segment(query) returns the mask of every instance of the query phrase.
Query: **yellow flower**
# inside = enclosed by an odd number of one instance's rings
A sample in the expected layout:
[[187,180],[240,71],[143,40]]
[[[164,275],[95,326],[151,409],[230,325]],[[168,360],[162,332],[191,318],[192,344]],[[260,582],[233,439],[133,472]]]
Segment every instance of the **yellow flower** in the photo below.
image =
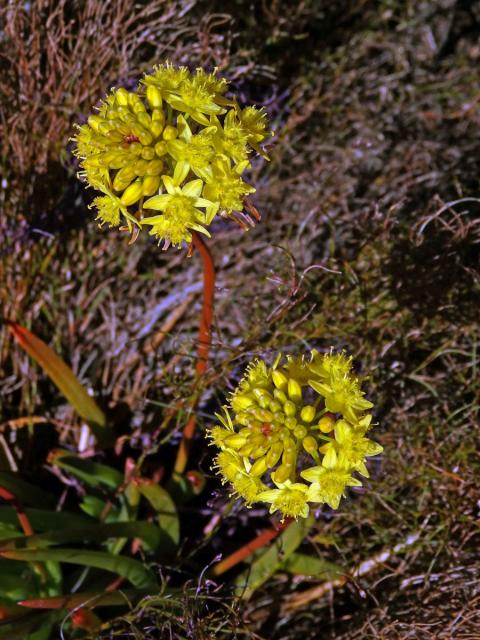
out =
[[351,470],[347,467],[339,466],[335,450],[330,449],[323,461],[322,465],[310,468],[301,472],[301,477],[312,483],[309,494],[309,500],[328,504],[332,509],[337,509],[341,499],[344,494],[346,487],[353,486],[361,486],[361,482],[357,479],[351,476]]
[[101,219],[101,223],[105,223],[112,227],[119,226],[121,215],[121,204],[119,199],[112,195],[99,196],[95,198],[89,208],[95,207],[98,212],[97,219]]
[[[249,194],[255,192],[255,188],[243,181],[240,176],[249,164],[247,161],[236,166],[232,169],[228,160],[224,158],[217,158],[212,162],[210,176],[207,176],[207,182],[204,189],[204,193],[205,197],[218,204],[217,210],[219,209],[221,213],[229,214],[235,211],[242,211],[244,206],[243,201],[244,197]],[[217,211],[213,209],[207,210],[207,223],[211,220]]]
[[312,353],[312,358],[308,368],[311,372],[323,379],[331,379],[344,378],[350,375],[352,368],[352,357],[348,356],[344,353],[332,354],[334,353],[319,354],[315,349]]
[[268,156],[259,145],[268,135],[273,135],[273,132],[269,132],[267,129],[267,117],[264,109],[258,109],[252,106],[249,106],[242,110],[238,109],[237,114],[240,124],[243,130],[247,135],[248,144],[258,153],[268,160]]
[[[327,503],[336,509],[347,486],[359,486],[360,482],[351,475],[356,471],[368,476],[364,459],[382,452],[382,447],[364,436],[371,423],[371,414],[359,415],[358,404],[372,404],[364,400],[358,382],[351,373],[351,361],[342,354],[321,356],[313,351],[310,358],[288,356],[284,360],[279,356],[271,367],[259,358],[251,363],[230,400],[230,408],[224,407],[225,416],[218,417],[222,425],[213,428],[209,436],[223,452],[228,452],[243,462],[242,476],[237,478],[245,484],[244,474],[254,480],[253,487],[259,479],[267,487],[256,499],[272,503],[271,511],[280,511],[284,516],[301,517],[308,513],[308,502]],[[347,421],[353,410],[354,423]],[[276,488],[267,488],[268,482],[273,482]],[[249,494],[250,501],[255,492],[253,488]],[[300,482],[303,477],[310,485]],[[316,371],[311,370],[314,361]]]
[[236,477],[231,483],[235,494],[237,494],[244,499],[246,505],[249,506],[253,503],[258,501],[258,495],[266,488],[259,478],[251,476],[247,473]]
[[341,464],[359,472],[366,477],[370,477],[365,464],[365,458],[377,455],[383,451],[383,447],[377,443],[367,438],[365,438],[361,429],[357,429],[344,420],[338,420],[334,427],[335,439],[321,447],[321,452],[327,454],[332,448],[341,460]]
[[151,209],[162,212],[161,215],[144,218],[141,222],[142,225],[151,225],[150,234],[156,236],[167,244],[178,245],[184,241],[191,242],[191,230],[195,230],[209,236],[209,232],[199,223],[205,223],[205,215],[198,207],[205,208],[214,204],[200,196],[204,183],[199,179],[188,182],[182,186],[177,185],[183,181],[185,172],[189,170],[178,163],[173,179],[169,176],[161,176],[167,193],[152,197],[144,203],[144,209]]
[[215,466],[219,469],[223,478],[223,482],[227,481],[232,485],[233,491],[244,499],[247,505],[249,505],[256,500],[259,493],[267,487],[257,478],[250,476],[246,471],[244,464],[240,456],[229,450],[224,450],[219,453],[215,460]]
[[212,116],[210,120],[211,125],[215,127],[216,131],[215,140],[214,144],[216,149],[219,153],[224,154],[227,158],[231,158],[236,163],[240,163],[247,160],[249,150],[247,145],[249,136],[242,127],[237,118],[235,110],[231,109],[225,116],[223,128],[216,116]]
[[307,503],[309,487],[302,483],[293,483],[288,480],[283,483],[277,483],[277,489],[266,490],[257,495],[257,500],[270,503],[270,514],[276,511],[280,511],[283,517],[304,518],[308,517],[309,511],[309,507]]
[[187,68],[182,66],[177,68],[168,61],[163,65],[155,65],[151,74],[146,74],[141,83],[148,86],[154,86],[158,88],[164,97],[170,92],[174,92],[189,78],[190,74]]
[[[157,216],[150,232],[164,242],[164,247],[191,241],[192,230],[204,233],[217,214],[228,215],[244,209],[243,198],[255,190],[240,177],[250,167],[247,157],[251,146],[264,138],[266,123],[263,112],[247,109],[241,113],[235,99],[228,99],[223,96],[227,88],[227,81],[217,77],[216,72],[208,73],[198,68],[193,74],[185,67],[175,67],[170,62],[154,67],[153,73],[145,75],[136,91],[128,91],[123,88],[114,89],[99,105],[96,114],[90,116],[86,124],[79,126],[74,141],[81,168],[79,175],[90,186],[104,193],[104,197],[95,198],[93,205],[98,211],[98,220],[115,227],[126,221],[129,230],[146,226],[141,223],[146,205],[145,200],[163,212],[163,216]],[[176,192],[169,191],[169,180],[175,183]],[[202,199],[203,183],[208,183]]]
[[267,125],[267,117],[264,109],[258,109],[252,106],[249,106],[242,110],[238,109],[237,113],[239,120],[241,126],[248,136],[249,142],[259,142],[265,139],[269,134],[266,129]]
[[359,419],[359,414],[373,407],[372,403],[366,400],[357,380],[346,376],[342,378],[332,378],[327,382],[321,382],[311,379],[309,385],[324,397],[326,409],[333,413],[341,413],[348,420],[353,423],[357,423]]
[[214,83],[203,74],[185,78],[174,91],[166,93],[164,99],[170,106],[179,111],[189,115],[192,119],[201,124],[207,126],[209,125],[209,121],[205,114],[222,114],[226,111],[215,102],[215,91]]
[[215,151],[213,145],[213,137],[215,130],[212,126],[202,130],[198,134],[193,135],[191,129],[183,116],[179,116],[177,120],[177,125],[181,131],[179,138],[168,142],[167,146],[169,154],[178,162],[183,162],[199,177],[206,180],[212,176],[210,165],[215,155]]

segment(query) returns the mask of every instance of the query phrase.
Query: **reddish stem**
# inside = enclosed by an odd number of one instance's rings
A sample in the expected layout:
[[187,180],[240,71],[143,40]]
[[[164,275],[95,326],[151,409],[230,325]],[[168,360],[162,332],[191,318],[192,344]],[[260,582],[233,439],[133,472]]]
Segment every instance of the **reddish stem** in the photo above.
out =
[[277,537],[294,520],[291,518],[286,518],[284,521],[275,527],[266,530],[261,533],[254,539],[230,555],[220,562],[213,568],[212,573],[214,576],[218,576],[222,574],[244,560],[250,555],[258,549],[264,546]]
[[[4,487],[0,487],[0,497],[11,505],[15,511],[20,525],[26,537],[28,536],[34,535],[34,531],[27,515],[24,510],[20,500],[12,493]],[[47,578],[47,574],[44,566],[40,563],[35,561],[32,565],[41,577],[43,582],[46,582]]]
[[11,504],[15,511],[21,527],[25,535],[28,536],[35,534],[29,520],[19,500],[9,491],[3,487],[0,487],[0,497],[6,501]]
[[[213,318],[213,312],[215,277],[215,269],[212,256],[206,244],[197,232],[192,232],[192,244],[198,251],[202,259],[203,267],[203,301],[200,322],[196,368],[197,380],[201,378],[206,371],[209,352],[211,344],[211,329]],[[196,416],[194,412],[198,401],[198,396],[196,396],[192,410],[192,414],[184,428],[183,437],[180,444],[174,469],[174,474],[182,474],[186,467],[191,445],[196,427]]]

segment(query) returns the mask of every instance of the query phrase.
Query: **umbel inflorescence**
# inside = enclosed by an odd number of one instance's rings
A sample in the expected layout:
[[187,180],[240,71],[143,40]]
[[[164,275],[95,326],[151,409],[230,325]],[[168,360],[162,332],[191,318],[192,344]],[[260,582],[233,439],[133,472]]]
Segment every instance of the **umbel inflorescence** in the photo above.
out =
[[194,74],[184,67],[177,68],[167,63],[155,67],[153,73],[144,76],[136,90],[114,89],[98,107],[98,114],[90,116],[87,124],[80,126],[75,137],[76,153],[81,162],[81,175],[89,185],[103,193],[93,201],[100,222],[116,227],[125,222],[129,230],[148,226],[152,235],[164,242],[164,247],[192,241],[191,231],[197,231],[209,235],[208,228],[217,214],[231,217],[244,210],[244,198],[256,190],[242,179],[242,175],[250,166],[249,158],[253,151],[265,155],[259,145],[269,134],[264,111],[251,106],[241,109],[234,98],[225,98],[228,82],[199,68]]
[[352,359],[342,354],[321,354],[313,350],[309,357],[279,357],[271,368],[261,360],[253,361],[230,400],[229,407],[224,407],[225,416],[217,415],[222,425],[213,427],[210,432],[211,441],[221,449],[214,462],[224,482],[228,480],[236,494],[242,497],[248,505],[257,502],[271,503],[270,512],[279,511],[283,517],[308,517],[310,503],[325,503],[336,510],[347,487],[362,485],[358,475],[369,477],[365,459],[381,452],[383,447],[366,437],[371,426],[372,416],[369,412],[373,405],[364,397],[359,381],[352,373]]

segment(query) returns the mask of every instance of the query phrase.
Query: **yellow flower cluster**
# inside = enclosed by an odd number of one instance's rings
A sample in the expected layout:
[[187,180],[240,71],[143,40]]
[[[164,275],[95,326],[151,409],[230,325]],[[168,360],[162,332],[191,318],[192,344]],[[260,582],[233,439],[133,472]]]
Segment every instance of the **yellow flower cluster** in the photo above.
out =
[[354,473],[368,477],[365,458],[382,452],[382,447],[365,436],[371,425],[372,415],[368,411],[374,405],[364,398],[359,381],[352,373],[352,359],[342,354],[321,354],[313,350],[309,357],[279,356],[273,366],[269,367],[260,359],[252,363],[232,396],[223,416],[216,414],[222,424],[212,428],[209,433],[211,440],[220,450],[215,459],[215,464],[224,481],[228,481],[236,494],[242,497],[248,506],[255,502],[266,502],[270,504],[270,512],[279,511],[283,517],[308,517],[310,503],[325,503],[336,510],[348,486],[361,486],[361,481]]
[[[123,88],[114,89],[101,104],[97,114],[89,117],[87,124],[80,126],[74,139],[82,170],[80,174],[88,184],[103,193],[93,201],[99,221],[114,227],[125,221],[128,229],[150,227],[150,233],[164,243],[164,248],[190,241],[193,230],[209,235],[207,228],[217,215],[229,216],[244,209],[244,198],[256,190],[242,179],[242,175],[250,166],[249,158],[252,151],[265,155],[259,145],[268,135],[266,116],[263,110],[252,107],[241,109],[235,99],[226,98],[227,82],[198,68],[194,74],[184,67],[177,68],[166,62],[144,77],[135,91],[130,92]],[[151,216],[144,213],[152,210],[160,213]]]

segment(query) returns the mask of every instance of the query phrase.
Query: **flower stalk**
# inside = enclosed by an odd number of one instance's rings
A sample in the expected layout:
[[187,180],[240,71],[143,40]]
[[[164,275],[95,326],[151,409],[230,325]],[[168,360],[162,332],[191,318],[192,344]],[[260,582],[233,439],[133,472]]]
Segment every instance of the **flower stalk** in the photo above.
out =
[[[196,367],[197,385],[207,369],[208,358],[211,344],[211,329],[213,318],[214,292],[215,282],[215,268],[211,253],[207,245],[197,232],[192,232],[192,244],[201,256],[203,268],[203,300],[200,321]],[[184,428],[182,440],[179,447],[173,473],[180,476],[185,470],[187,464],[192,441],[195,433],[197,423],[195,411],[200,396],[196,392],[193,403],[192,412]]]

